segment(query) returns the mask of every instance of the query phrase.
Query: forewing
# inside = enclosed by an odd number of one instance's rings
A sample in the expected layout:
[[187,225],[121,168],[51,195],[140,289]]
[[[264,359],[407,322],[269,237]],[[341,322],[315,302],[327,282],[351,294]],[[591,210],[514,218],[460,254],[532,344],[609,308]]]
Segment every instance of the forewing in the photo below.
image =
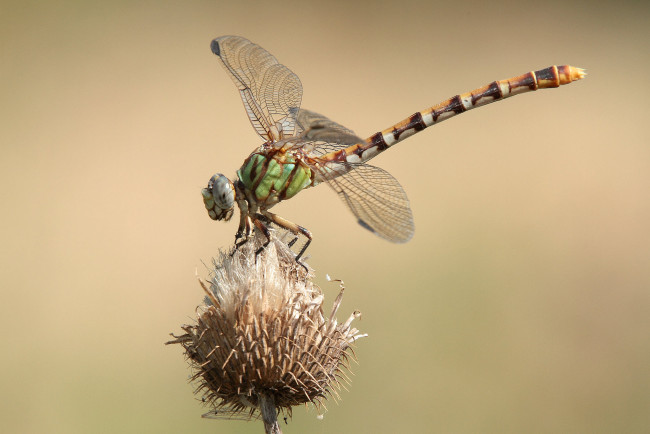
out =
[[234,36],[223,36],[213,40],[211,46],[212,50],[218,57],[238,88],[248,116],[255,130],[266,141],[274,142],[283,137],[290,137],[296,135],[296,117],[299,110],[302,96],[302,86],[298,77],[286,67],[278,62],[272,55],[259,46],[242,37]]
[[337,163],[329,163],[320,171],[321,175],[335,191],[357,218],[360,225],[381,237],[391,242],[402,243],[411,239],[414,232],[414,222],[408,199],[403,189],[397,180],[387,172],[377,167],[365,164]]

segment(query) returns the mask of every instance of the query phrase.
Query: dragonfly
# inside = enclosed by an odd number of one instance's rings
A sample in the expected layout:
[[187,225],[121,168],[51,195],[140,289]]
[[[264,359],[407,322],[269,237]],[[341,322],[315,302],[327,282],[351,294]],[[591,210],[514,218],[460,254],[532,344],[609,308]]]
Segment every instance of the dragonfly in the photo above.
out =
[[429,108],[415,113],[401,121],[364,139],[345,127],[320,114],[301,108],[302,86],[298,76],[263,48],[240,36],[223,36],[212,40],[211,49],[236,85],[253,128],[263,141],[244,161],[233,182],[220,172],[212,176],[202,194],[205,207],[213,220],[231,220],[236,203],[240,212],[240,220],[235,242],[236,249],[251,238],[256,228],[267,238],[260,251],[272,240],[268,225],[274,224],[295,234],[290,246],[302,235],[307,239],[295,259],[300,260],[313,238],[309,230],[269,211],[270,208],[308,188],[324,183],[334,190],[354,215],[361,226],[382,238],[395,243],[405,243],[414,235],[414,222],[407,195],[397,180],[383,169],[366,163],[373,158],[407,138],[431,126],[472,109],[516,95],[540,89],[555,88],[583,78],[585,70],[567,65],[549,67],[507,79],[495,81],[469,92],[457,95]]

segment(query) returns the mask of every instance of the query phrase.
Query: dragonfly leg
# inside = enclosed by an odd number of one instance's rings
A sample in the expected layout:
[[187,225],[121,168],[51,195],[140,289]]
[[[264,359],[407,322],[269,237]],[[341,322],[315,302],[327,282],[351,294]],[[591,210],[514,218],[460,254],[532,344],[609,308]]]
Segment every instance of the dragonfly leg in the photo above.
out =
[[312,238],[308,238],[308,239],[301,249],[300,251],[296,257],[296,261],[300,263],[299,260],[305,252],[312,241]]
[[296,238],[289,243],[289,246],[292,246],[296,241],[299,235],[301,234],[307,238],[307,241],[300,251],[296,257],[296,262],[300,263],[304,268],[308,268],[303,264],[299,260],[305,252],[312,240],[312,233],[305,228],[287,220],[279,216],[268,211],[261,211],[262,215],[272,222],[281,227],[290,231],[296,235]]
[[263,233],[267,240],[255,253],[256,257],[268,246],[271,240],[271,236],[267,226],[260,218],[264,219],[264,215],[256,214],[253,220],[254,225]]
[[232,257],[236,251],[244,244],[249,240],[252,234],[252,221],[249,215],[242,213],[241,215],[239,228],[235,236],[235,247],[231,255]]

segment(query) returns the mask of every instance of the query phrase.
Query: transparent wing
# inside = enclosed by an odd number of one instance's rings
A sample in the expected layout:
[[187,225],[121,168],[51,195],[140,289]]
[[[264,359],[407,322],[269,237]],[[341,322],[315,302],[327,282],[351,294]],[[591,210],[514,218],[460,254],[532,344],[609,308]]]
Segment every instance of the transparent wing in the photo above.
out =
[[381,237],[391,242],[402,243],[411,239],[414,232],[414,222],[408,199],[406,194],[397,180],[387,172],[377,167],[365,164],[339,163],[329,163],[318,172],[335,191],[357,218],[360,225]]
[[353,131],[337,123],[322,115],[305,109],[301,109],[298,114],[297,120],[299,129],[299,136],[306,139],[317,140],[347,145],[365,142],[355,134]]
[[282,146],[288,149],[296,149],[300,148],[304,153],[313,158],[317,158],[332,152],[347,148],[349,146],[359,143],[364,143],[364,140],[355,135],[353,131],[333,121],[322,115],[305,109],[300,109],[297,118],[298,133],[297,137],[285,140]]
[[296,117],[299,110],[302,96],[302,86],[298,77],[286,67],[278,62],[272,55],[259,46],[242,37],[234,36],[224,36],[212,40],[211,49],[219,58],[238,88],[248,116],[255,130],[266,141],[274,142],[284,137],[290,137],[296,135]]
[[202,417],[203,418],[225,420],[240,420],[247,421],[256,420],[260,418],[259,413],[254,409],[242,411],[241,409],[234,409],[220,408],[203,414]]

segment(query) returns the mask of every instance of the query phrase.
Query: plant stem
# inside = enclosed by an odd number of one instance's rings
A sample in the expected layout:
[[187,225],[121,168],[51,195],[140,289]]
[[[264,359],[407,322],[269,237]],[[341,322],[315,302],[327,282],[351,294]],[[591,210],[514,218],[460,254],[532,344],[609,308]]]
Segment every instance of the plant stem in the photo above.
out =
[[277,410],[275,406],[275,401],[273,396],[269,394],[260,393],[258,396],[258,403],[264,424],[266,434],[282,434],[282,432],[277,421]]

